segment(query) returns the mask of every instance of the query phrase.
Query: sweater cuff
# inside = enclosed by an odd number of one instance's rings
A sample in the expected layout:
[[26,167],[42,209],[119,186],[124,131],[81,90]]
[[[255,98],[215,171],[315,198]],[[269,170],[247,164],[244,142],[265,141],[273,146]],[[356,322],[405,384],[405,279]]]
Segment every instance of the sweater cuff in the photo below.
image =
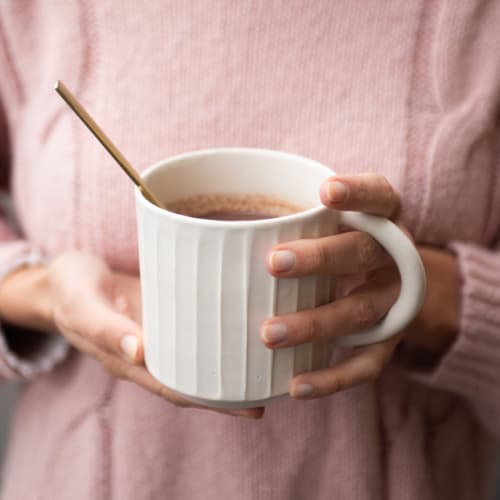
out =
[[461,315],[458,335],[454,342],[431,372],[426,374],[420,373],[416,377],[429,384],[454,393],[466,399],[488,420],[500,418],[500,254],[468,243],[454,242],[449,247],[457,256],[463,282],[461,296]]
[[7,379],[32,379],[41,374],[49,372],[66,358],[69,348],[68,344],[63,337],[25,330],[0,324],[0,378]]
[[[63,337],[25,329],[17,327],[0,322],[0,379],[11,378],[19,378],[30,379],[40,374],[48,372],[56,365],[64,360],[69,350],[69,346]],[[4,262],[0,269],[0,281],[7,277],[10,273],[22,267],[39,265],[44,263],[43,257],[38,253],[29,249],[25,242],[13,242],[8,249],[3,245],[2,254],[10,254],[10,261]]]

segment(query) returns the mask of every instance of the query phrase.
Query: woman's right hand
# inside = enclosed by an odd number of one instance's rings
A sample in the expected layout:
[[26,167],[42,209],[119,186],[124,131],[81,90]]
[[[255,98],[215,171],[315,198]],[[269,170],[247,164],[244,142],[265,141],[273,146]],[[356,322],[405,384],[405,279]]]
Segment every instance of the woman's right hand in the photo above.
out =
[[[93,357],[115,376],[135,383],[178,406],[187,407],[208,408],[194,404],[178,395],[164,386],[151,376],[144,366],[144,360],[141,323],[141,303],[140,282],[138,277],[112,271],[102,260],[95,256],[82,252],[72,251],[61,254],[52,261],[46,270],[46,286],[39,289],[45,289],[45,294],[35,293],[38,303],[44,306],[35,308],[45,316],[39,324],[51,325],[53,333],[60,333],[78,350]],[[9,285],[11,290],[19,289],[15,282],[16,274],[21,276],[29,271],[36,272],[36,268],[26,268],[10,276],[0,286],[0,297],[8,297]],[[252,418],[260,418],[264,412],[262,408],[251,409],[215,410],[224,413]]]

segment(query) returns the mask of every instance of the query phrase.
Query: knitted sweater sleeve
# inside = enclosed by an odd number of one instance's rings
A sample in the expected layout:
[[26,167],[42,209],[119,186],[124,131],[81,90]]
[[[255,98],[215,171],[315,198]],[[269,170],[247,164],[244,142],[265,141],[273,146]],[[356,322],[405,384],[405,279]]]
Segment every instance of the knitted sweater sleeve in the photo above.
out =
[[[500,16],[500,2],[486,2],[480,6],[460,4],[464,10],[459,18],[452,4],[440,5],[442,17],[439,29],[422,49],[428,59],[422,58],[423,85],[415,90],[420,112],[424,106],[425,99],[430,99],[434,106],[436,127],[432,132],[425,120],[418,126],[418,134],[427,139],[418,144],[424,148],[414,156],[414,165],[431,170],[438,164],[443,170],[467,172],[467,178],[463,181],[473,185],[478,177],[487,178],[491,195],[483,215],[472,217],[462,223],[483,227],[482,244],[458,237],[446,242],[446,247],[456,255],[462,280],[460,293],[461,303],[458,333],[453,343],[437,362],[432,360],[432,366],[409,372],[423,383],[459,396],[468,406],[487,430],[500,438],[500,139],[500,60],[497,55],[500,48],[500,32],[497,27]],[[445,196],[443,183],[435,189],[435,196]],[[453,202],[475,204],[478,200],[471,198]],[[431,80],[436,84],[432,89],[426,84]],[[421,232],[415,237],[428,241]],[[451,172],[448,182],[453,183]],[[412,364],[419,361],[409,359]]]
[[431,371],[426,373],[422,372],[413,375],[423,383],[456,394],[465,400],[482,423],[492,434],[500,436],[500,251],[489,249],[465,242],[452,242],[450,248],[457,256],[462,279],[461,300],[461,312],[458,335],[453,344]]
[[[6,324],[0,321],[0,380],[11,378],[32,378],[40,373],[48,371],[64,358],[68,349],[66,342],[61,337],[40,332],[29,331]],[[0,211],[0,282],[6,278],[9,274],[20,267],[40,264],[43,260],[39,252],[15,230],[7,209],[7,204],[2,202],[3,207]],[[5,117],[0,103],[0,179],[3,186],[8,185],[8,137]],[[7,200],[7,193],[2,193],[1,201]]]

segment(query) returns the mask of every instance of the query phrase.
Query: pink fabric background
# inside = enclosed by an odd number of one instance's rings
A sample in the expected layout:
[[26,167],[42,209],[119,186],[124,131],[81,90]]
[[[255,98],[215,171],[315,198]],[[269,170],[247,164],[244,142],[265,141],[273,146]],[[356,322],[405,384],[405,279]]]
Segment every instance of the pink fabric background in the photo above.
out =
[[18,235],[4,222],[0,228],[0,265],[5,272],[34,252],[46,258],[73,247],[98,253],[116,269],[138,272],[133,193],[128,181],[53,92],[53,82],[60,77],[76,93],[135,165],[142,169],[154,161],[184,151],[211,146],[258,146],[295,152],[320,160],[343,174],[374,170],[387,176],[405,200],[403,218],[418,243],[453,249],[458,255],[463,279],[461,324],[457,340],[433,371],[415,374],[395,360],[379,381],[314,402],[283,401],[270,406],[262,422],[250,422],[194,410],[180,410],[128,383],[114,379],[92,360],[65,350],[61,343],[42,342],[32,359],[21,359],[1,341],[0,375],[27,379],[15,417],[3,492],[5,499],[275,499],[483,499],[489,490],[495,445],[500,433],[500,138],[499,123],[500,81],[500,2],[492,0],[387,2],[270,0],[148,1],[83,0],[79,2],[6,0],[0,4],[0,94],[6,120],[0,136],[2,170],[11,169],[11,188],[22,230]]

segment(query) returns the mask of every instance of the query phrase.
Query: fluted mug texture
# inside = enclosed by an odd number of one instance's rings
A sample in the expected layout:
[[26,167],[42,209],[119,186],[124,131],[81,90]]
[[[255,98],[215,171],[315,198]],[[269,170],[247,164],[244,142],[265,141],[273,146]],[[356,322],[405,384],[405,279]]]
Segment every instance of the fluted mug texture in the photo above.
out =
[[[272,351],[262,344],[259,333],[262,322],[270,317],[311,308],[333,300],[334,278],[326,275],[289,279],[276,279],[267,272],[264,259],[272,246],[285,241],[331,235],[337,233],[340,215],[322,206],[319,199],[319,187],[322,181],[333,174],[329,168],[312,160],[283,152],[238,148],[223,148],[188,153],[157,163],[144,172],[143,178],[159,199],[168,203],[192,196],[207,194],[260,194],[287,201],[304,208],[303,212],[270,219],[243,221],[210,220],[190,217],[162,209],[150,203],[136,189],[136,198],[146,366],[151,374],[166,386],[197,402],[212,406],[229,407],[254,406],[287,394],[290,380],[296,373],[326,367],[329,361],[332,343],[318,342]],[[405,322],[416,313],[423,295],[423,291],[407,307]],[[418,275],[419,261],[413,260],[414,274]],[[408,265],[408,255],[403,259]]]

